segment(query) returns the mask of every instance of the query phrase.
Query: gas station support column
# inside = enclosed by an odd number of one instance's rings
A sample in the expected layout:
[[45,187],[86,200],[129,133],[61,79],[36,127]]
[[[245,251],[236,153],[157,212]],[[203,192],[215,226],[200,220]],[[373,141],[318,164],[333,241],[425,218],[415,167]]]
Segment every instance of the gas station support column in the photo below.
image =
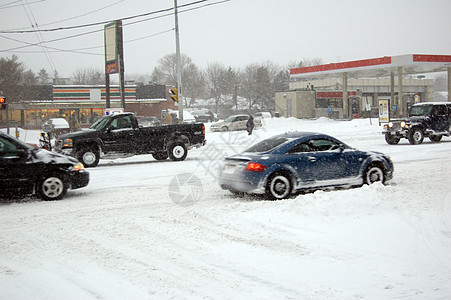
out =
[[389,112],[391,109],[392,105],[394,105],[395,104],[394,99],[394,73],[392,70],[390,73],[390,95]]
[[449,67],[447,68],[448,90],[448,99],[446,100],[451,101],[451,67]]
[[345,119],[349,119],[349,105],[348,100],[347,81],[347,72],[344,72],[343,75],[343,94],[342,98],[343,106],[343,116]]
[[400,116],[404,116],[404,111],[403,94],[403,82],[402,78],[403,74],[402,67],[398,67],[398,109]]

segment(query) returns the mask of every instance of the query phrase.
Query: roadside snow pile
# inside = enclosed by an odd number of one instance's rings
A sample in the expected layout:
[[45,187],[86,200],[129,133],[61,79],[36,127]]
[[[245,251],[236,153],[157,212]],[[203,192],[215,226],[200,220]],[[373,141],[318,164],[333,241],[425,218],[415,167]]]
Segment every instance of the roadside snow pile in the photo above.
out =
[[[0,299],[197,299],[201,298],[256,299],[449,299],[451,292],[451,138],[445,138],[439,143],[425,142],[414,147],[403,141],[398,146],[387,145],[376,120],[333,121],[328,119],[308,120],[275,118],[266,120],[264,126],[249,137],[246,132],[213,133],[207,130],[207,146],[190,151],[186,160],[181,162],[155,161],[150,155],[138,156],[117,160],[102,160],[98,167],[90,169],[91,181],[88,187],[70,192],[63,201],[46,202],[30,199],[0,205]],[[394,179],[387,185],[377,184],[357,188],[307,193],[283,201],[266,201],[250,197],[237,197],[219,188],[214,174],[223,157],[242,151],[260,139],[292,130],[320,132],[332,135],[354,148],[384,152],[391,157],[395,165]],[[185,206],[174,204],[169,192],[177,175],[183,173],[194,174],[199,180],[200,197],[191,205]],[[37,132],[21,132],[28,142],[36,143]],[[179,193],[189,193],[192,187],[182,186]]]

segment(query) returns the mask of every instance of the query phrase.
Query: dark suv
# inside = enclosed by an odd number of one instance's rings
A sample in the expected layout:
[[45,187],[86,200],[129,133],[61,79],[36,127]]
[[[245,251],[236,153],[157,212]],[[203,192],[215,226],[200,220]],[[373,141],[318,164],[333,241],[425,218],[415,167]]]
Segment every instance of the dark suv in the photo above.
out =
[[451,136],[451,103],[447,102],[427,102],[413,105],[410,110],[409,117],[403,120],[394,120],[385,125],[383,134],[385,135],[385,139],[388,144],[397,144],[401,138],[407,138],[411,144],[422,144],[424,137],[428,137],[433,142],[439,142],[443,136]]
[[14,198],[20,195],[27,195],[36,194],[44,200],[54,200],[61,199],[69,188],[74,189],[80,188],[88,185],[89,181],[89,174],[84,168],[83,164],[73,158],[42,149],[37,149],[15,138],[4,133],[0,132],[0,198]]

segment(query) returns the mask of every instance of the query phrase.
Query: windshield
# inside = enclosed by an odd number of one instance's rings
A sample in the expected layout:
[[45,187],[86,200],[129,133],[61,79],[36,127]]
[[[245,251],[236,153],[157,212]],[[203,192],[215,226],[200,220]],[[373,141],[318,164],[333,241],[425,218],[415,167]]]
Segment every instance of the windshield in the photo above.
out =
[[234,118],[234,116],[230,116],[223,121],[225,122],[232,122],[232,121]]
[[289,139],[285,138],[276,138],[274,139],[267,139],[260,142],[256,144],[244,151],[245,152],[266,152],[275,148],[284,143]]
[[100,130],[104,128],[105,128],[107,121],[108,123],[109,118],[105,117],[99,118],[96,122],[91,125],[90,129]]
[[416,106],[412,106],[410,112],[410,116],[427,116],[430,112],[433,106],[434,105],[420,105]]

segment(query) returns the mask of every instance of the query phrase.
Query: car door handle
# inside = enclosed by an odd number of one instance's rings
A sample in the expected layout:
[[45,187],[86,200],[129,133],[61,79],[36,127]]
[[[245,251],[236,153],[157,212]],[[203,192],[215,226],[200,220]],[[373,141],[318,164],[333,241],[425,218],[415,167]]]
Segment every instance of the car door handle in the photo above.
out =
[[317,159],[318,158],[312,157],[308,157],[308,160],[312,162],[315,162]]

